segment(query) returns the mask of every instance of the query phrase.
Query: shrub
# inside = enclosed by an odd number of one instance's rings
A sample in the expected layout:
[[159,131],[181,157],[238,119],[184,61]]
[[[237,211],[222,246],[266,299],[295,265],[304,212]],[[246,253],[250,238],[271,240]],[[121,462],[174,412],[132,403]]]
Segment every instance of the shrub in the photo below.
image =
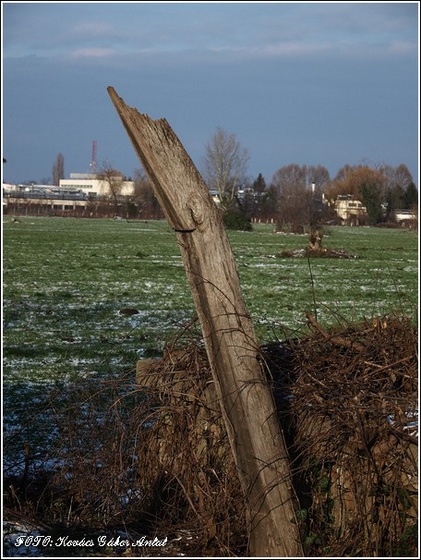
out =
[[252,231],[252,226],[250,218],[243,211],[239,209],[233,208],[228,208],[224,213],[223,218],[224,224],[227,229],[235,230],[248,231]]

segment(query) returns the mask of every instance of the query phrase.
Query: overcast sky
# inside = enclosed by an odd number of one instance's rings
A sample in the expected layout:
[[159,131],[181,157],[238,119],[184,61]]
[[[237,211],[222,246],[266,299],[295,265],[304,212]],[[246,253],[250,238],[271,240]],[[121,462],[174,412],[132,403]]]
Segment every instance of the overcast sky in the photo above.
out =
[[206,145],[219,126],[236,135],[239,143],[251,153],[247,172],[253,179],[261,172],[268,183],[278,168],[291,163],[326,166],[332,178],[344,164],[407,165],[418,186],[419,92],[418,60],[419,2],[332,3],[238,2],[231,3],[125,2],[70,3],[2,2],[3,134],[4,182],[40,181],[49,178],[57,153],[64,154],[65,174],[89,172],[93,140],[97,142],[97,165],[107,162],[130,177],[140,165],[105,88],[111,84],[127,104],[154,118],[166,117],[200,171]]

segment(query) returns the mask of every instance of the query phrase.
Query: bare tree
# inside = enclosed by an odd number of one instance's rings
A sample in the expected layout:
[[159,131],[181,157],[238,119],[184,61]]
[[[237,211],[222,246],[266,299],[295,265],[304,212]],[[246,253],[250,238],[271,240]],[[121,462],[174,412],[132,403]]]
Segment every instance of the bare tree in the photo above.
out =
[[60,182],[61,181],[59,180],[64,178],[64,157],[62,153],[59,153],[57,156],[52,168],[52,184],[58,186]]
[[277,170],[273,177],[271,187],[276,191],[278,204],[277,213],[277,228],[281,229],[289,224],[295,233],[303,232],[305,225],[309,223],[309,213],[311,197],[311,187],[307,185],[307,167],[296,164],[289,164]]
[[133,202],[138,206],[141,217],[148,219],[155,219],[164,217],[158,200],[155,195],[153,186],[148,178],[142,169],[135,170],[134,183],[134,191]]
[[371,184],[375,183],[381,191],[384,191],[385,179],[383,172],[379,169],[373,168],[366,165],[360,165],[352,166],[346,163],[338,172],[334,178],[325,189],[325,193],[330,200],[336,200],[339,195],[351,195],[357,200],[362,200],[361,186],[365,184]]
[[276,204],[277,228],[282,229],[286,226],[290,227],[292,232],[299,233],[304,232],[309,225],[311,229],[320,229],[319,223],[322,219],[325,212],[322,195],[325,187],[330,181],[328,170],[323,165],[312,166],[293,164],[288,164],[278,169],[272,179],[270,190],[275,194]]
[[301,166],[297,164],[288,164],[278,169],[275,173],[272,179],[272,184],[278,191],[281,195],[290,191],[293,192],[302,189],[303,191],[306,187],[307,179],[307,170],[306,166]]
[[215,133],[205,147],[205,155],[203,159],[203,172],[204,178],[209,188],[217,191],[221,201],[227,205],[231,203],[234,198],[239,187],[244,183],[246,178],[247,164],[249,157],[247,149],[243,148],[237,139],[235,134],[226,132],[223,128],[218,127]]
[[314,194],[316,194],[320,196],[323,191],[323,188],[329,183],[330,179],[329,170],[328,172],[327,168],[321,165],[314,166],[306,166],[307,181],[307,185],[314,185],[315,190]]
[[101,169],[97,175],[98,179],[106,183],[107,189],[107,194],[114,203],[115,214],[118,215],[119,205],[119,197],[120,197],[123,185],[123,174],[119,171],[113,168],[109,162],[104,162]]

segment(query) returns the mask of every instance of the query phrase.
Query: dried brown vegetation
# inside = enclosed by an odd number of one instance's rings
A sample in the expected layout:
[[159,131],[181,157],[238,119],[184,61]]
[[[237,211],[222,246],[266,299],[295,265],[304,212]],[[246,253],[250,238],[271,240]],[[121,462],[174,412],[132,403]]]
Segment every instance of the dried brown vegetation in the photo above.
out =
[[[72,395],[56,396],[61,446],[54,451],[55,472],[31,471],[26,480],[7,480],[5,505],[15,514],[41,520],[46,524],[70,528],[90,527],[94,530],[123,527],[131,531],[173,536],[187,530],[194,536],[187,554],[195,556],[242,556],[247,548],[247,524],[244,501],[213,384],[206,354],[198,336],[191,331],[174,341],[160,360],[139,361],[136,375],[99,385],[89,384],[75,388]],[[418,376],[417,329],[405,318],[387,317],[326,331],[309,315],[311,335],[262,347],[259,358],[267,371],[290,452],[296,490],[300,503],[297,515],[307,556],[416,556],[418,475],[416,428],[411,426],[411,414],[417,411]],[[186,539],[177,545],[185,552]]]
[[413,425],[418,415],[418,377],[417,330],[407,319],[384,317],[362,324],[349,326],[337,332],[321,333],[313,319],[312,326],[317,335],[300,341],[294,348],[297,376],[292,387],[291,411],[295,426],[295,447],[299,454],[301,467],[307,474],[312,492],[312,501],[309,512],[311,544],[335,556],[367,556],[416,555],[418,502],[418,450],[417,427]]

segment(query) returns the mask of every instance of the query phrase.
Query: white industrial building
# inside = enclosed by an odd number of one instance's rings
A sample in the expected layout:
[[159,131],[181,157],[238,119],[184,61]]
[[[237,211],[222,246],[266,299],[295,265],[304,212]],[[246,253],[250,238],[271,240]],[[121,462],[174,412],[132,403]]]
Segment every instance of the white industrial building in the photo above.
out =
[[[89,199],[110,196],[110,186],[108,180],[100,179],[94,174],[81,174],[71,173],[69,179],[60,179],[59,186],[63,191],[82,191]],[[119,183],[118,194],[122,196],[132,196],[134,193],[134,181],[127,181],[121,176],[116,176],[112,178]]]
[[15,185],[3,183],[3,213],[41,214],[46,212],[59,215],[73,213],[83,216],[89,205],[91,206],[90,213],[94,212],[92,205],[94,209],[106,200],[116,202],[116,197],[119,204],[124,204],[124,201],[134,194],[134,181],[125,181],[123,177],[118,175],[111,177],[111,181],[115,188],[112,194],[110,181],[97,178],[95,174],[71,174],[69,179],[61,179],[59,186],[35,184],[25,185]]

